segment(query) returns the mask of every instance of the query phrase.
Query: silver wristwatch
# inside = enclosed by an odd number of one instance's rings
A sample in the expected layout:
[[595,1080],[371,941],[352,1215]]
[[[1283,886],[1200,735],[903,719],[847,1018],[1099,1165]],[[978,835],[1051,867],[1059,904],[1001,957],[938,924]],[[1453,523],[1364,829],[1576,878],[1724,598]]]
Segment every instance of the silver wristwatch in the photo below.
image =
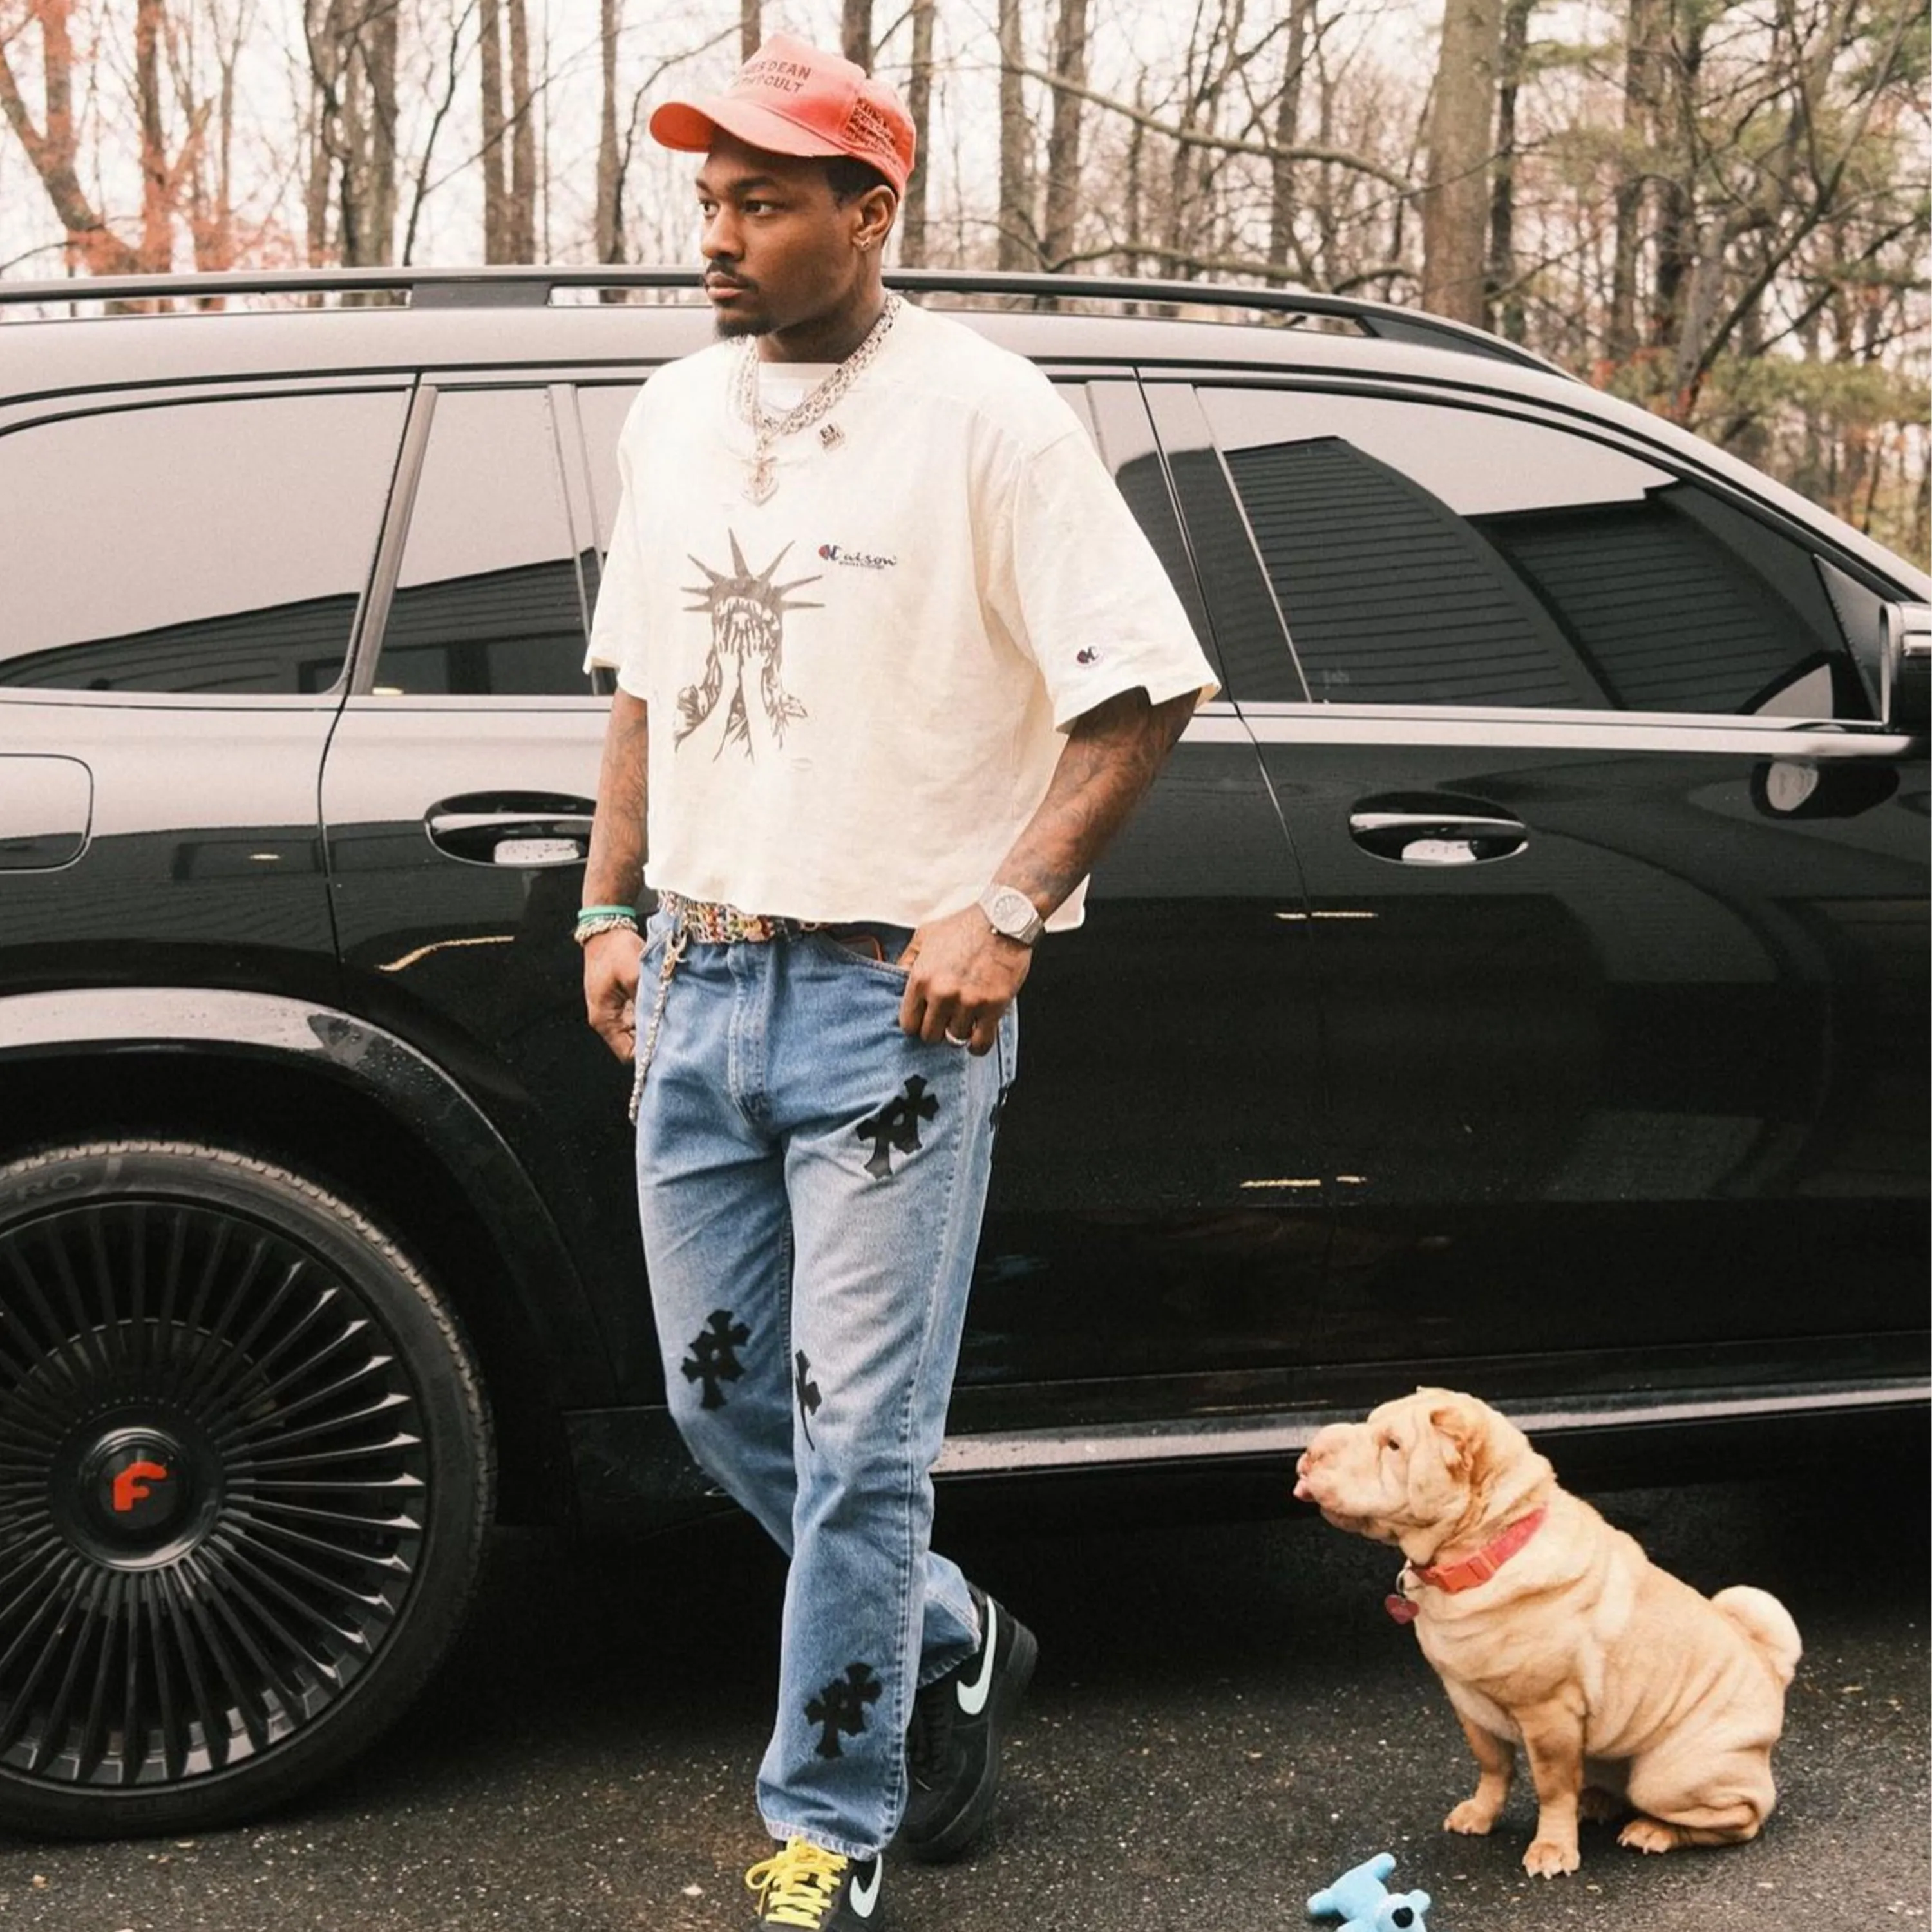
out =
[[977,903],[996,932],[1018,943],[1031,947],[1045,931],[1045,922],[1028,895],[1015,887],[994,883],[980,896]]

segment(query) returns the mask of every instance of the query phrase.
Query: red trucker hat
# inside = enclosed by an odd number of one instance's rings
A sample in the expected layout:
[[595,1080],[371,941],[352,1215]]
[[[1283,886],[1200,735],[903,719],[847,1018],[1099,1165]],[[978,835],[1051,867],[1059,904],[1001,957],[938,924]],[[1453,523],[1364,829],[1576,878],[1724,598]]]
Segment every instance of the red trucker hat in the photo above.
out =
[[786,34],[770,36],[740,70],[726,93],[713,98],[665,101],[653,110],[649,132],[660,143],[674,150],[706,152],[718,129],[765,152],[796,157],[848,156],[874,166],[902,195],[915,159],[915,132],[910,117],[893,90],[854,63]]

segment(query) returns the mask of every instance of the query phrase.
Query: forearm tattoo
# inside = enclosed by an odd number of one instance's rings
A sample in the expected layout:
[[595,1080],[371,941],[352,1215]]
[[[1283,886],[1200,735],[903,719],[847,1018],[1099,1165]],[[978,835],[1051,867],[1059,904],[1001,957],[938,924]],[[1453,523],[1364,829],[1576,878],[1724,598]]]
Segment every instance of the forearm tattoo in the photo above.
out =
[[999,872],[999,880],[1027,892],[1044,910],[1057,907],[1089,872],[1150,787],[1193,712],[1192,693],[1154,706],[1144,690],[1137,689],[1105,702],[1077,720],[1070,731],[1046,794]]
[[634,904],[641,892],[646,847],[647,708],[644,702],[620,690],[614,695],[604,739],[597,803],[586,871],[583,902],[587,904]]

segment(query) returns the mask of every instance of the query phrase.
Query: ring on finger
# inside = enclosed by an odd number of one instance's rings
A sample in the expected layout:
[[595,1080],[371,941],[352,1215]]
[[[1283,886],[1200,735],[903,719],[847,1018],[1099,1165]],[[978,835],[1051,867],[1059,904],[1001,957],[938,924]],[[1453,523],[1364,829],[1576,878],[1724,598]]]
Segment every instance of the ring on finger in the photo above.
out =
[[970,1044],[970,1035],[963,1037],[957,1034],[949,1028],[944,1030],[944,1039],[946,1043],[956,1048],[965,1048]]

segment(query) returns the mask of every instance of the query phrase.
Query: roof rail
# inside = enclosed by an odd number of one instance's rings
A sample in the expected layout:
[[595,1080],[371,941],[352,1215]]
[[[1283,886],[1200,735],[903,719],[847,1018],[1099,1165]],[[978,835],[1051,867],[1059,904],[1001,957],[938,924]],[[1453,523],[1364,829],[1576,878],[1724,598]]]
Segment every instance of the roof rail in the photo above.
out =
[[[9,305],[196,299],[247,294],[298,295],[392,290],[407,293],[411,306],[544,306],[558,289],[618,288],[698,289],[698,270],[594,264],[494,266],[455,268],[370,267],[89,277],[17,282],[0,279],[0,316]],[[1551,373],[1569,373],[1531,350],[1474,326],[1390,304],[1294,289],[1129,278],[956,269],[888,269],[887,284],[914,293],[952,293],[1034,300],[1090,299],[1246,310],[1294,318],[1319,316],[1346,320],[1370,337],[1482,355]]]

